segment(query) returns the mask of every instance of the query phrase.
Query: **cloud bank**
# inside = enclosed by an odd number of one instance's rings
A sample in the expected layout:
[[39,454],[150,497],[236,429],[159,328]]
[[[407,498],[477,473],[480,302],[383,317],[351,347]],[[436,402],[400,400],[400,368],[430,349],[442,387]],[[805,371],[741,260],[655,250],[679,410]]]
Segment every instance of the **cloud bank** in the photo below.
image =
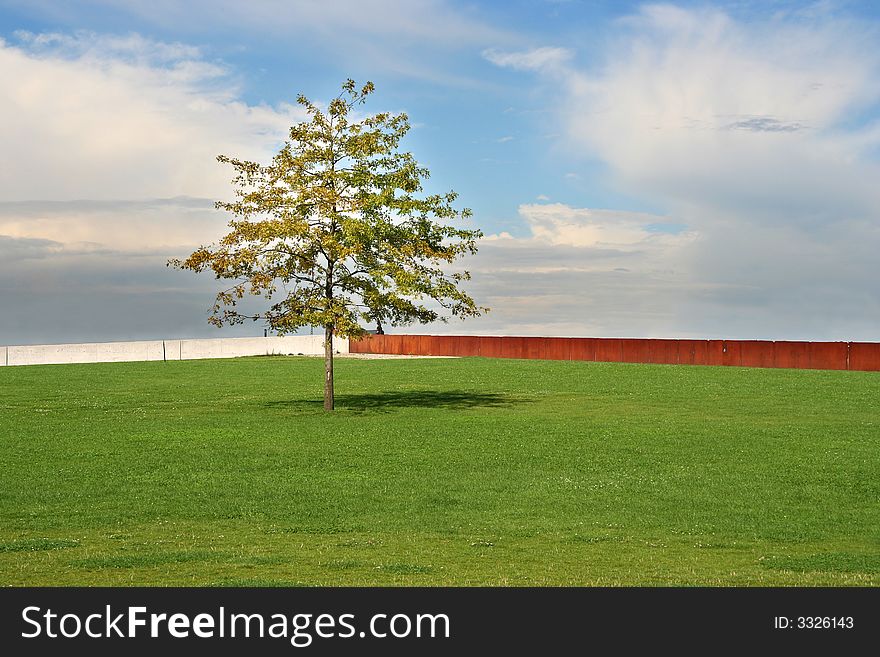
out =
[[212,198],[227,191],[230,173],[214,161],[218,154],[228,152],[244,157],[259,157],[273,151],[291,125],[303,115],[295,106],[249,106],[239,100],[235,76],[221,65],[204,60],[196,47],[154,42],[137,35],[118,37],[83,33],[72,35],[19,33],[18,44],[0,43],[0,75],[4,79],[5,101],[0,107],[5,147],[16,156],[0,172],[0,196],[5,200],[119,199],[188,196]]
[[[525,50],[510,50],[510,35],[455,13],[445,3],[426,1],[417,6],[451,27],[487,68],[514,70],[543,102],[554,125],[535,125],[536,134],[556,133],[572,180],[586,180],[601,162],[603,185],[654,213],[594,207],[589,197],[563,204],[542,194],[535,203],[521,198],[511,232],[490,235],[466,266],[474,273],[469,290],[494,312],[472,323],[431,326],[434,331],[522,334],[793,339],[880,340],[880,288],[876,285],[880,247],[880,41],[877,26],[821,11],[767,14],[744,23],[719,10],[649,5],[610,25],[603,43],[552,43]],[[136,34],[114,36],[86,33],[18,34],[0,45],[0,73],[5,81],[0,126],[7,154],[0,173],[0,342],[99,340],[206,335],[205,312],[215,290],[214,281],[167,270],[163,262],[222,235],[226,218],[211,208],[213,199],[228,197],[230,172],[214,161],[218,152],[259,160],[268,158],[301,114],[291,105],[249,105],[241,99],[238,73],[190,44],[152,40]],[[440,48],[435,37],[410,26],[416,11],[408,9],[388,24],[378,21],[357,24],[357,39],[373,43],[398,30]],[[335,9],[323,24],[315,5],[301,2],[298,10],[317,34],[355,19]],[[170,20],[165,3],[108,3],[154,22]],[[268,1],[243,20],[253,30],[267,21],[275,5]],[[528,140],[497,138],[509,148]]]
[[[880,54],[876,27],[825,14],[779,15],[745,24],[713,9],[689,10],[667,5],[651,5],[620,21],[599,65],[580,69],[571,58],[548,58],[548,67],[536,53],[558,51],[551,47],[517,53],[484,55],[496,65],[535,71],[545,93],[562,107],[556,118],[565,128],[566,145],[603,162],[613,188],[662,210],[660,221],[687,227],[688,241],[664,244],[635,258],[644,272],[648,264],[662,262],[675,279],[632,280],[630,285],[615,286],[610,268],[604,281],[570,267],[568,277],[529,282],[537,294],[582,300],[584,310],[567,310],[571,328],[583,334],[812,339],[880,339],[880,293],[876,255],[880,250],[880,124],[875,117],[880,91]],[[584,222],[589,211],[545,206],[556,239],[580,250],[580,259],[590,261],[597,246],[590,244],[597,232]],[[608,284],[620,305],[636,309],[645,302],[645,313],[634,312],[626,326],[615,320],[614,302],[586,290]],[[547,224],[528,216],[535,249],[542,243]],[[621,225],[613,229],[625,236],[637,234],[638,227]],[[646,302],[643,290],[653,290]]]
[[0,343],[149,338],[171,334],[206,334],[205,311],[212,298],[210,281],[166,270],[165,260],[222,236],[227,218],[213,209],[213,199],[229,197],[231,173],[214,160],[220,152],[257,160],[269,157],[286,135],[287,128],[303,115],[292,106],[249,106],[239,99],[235,76],[221,64],[207,61],[197,48],[181,44],[156,42],[137,35],[117,36],[19,33],[15,44],[0,42],[0,74],[4,81],[4,101],[0,106],[0,127],[7,154],[0,176]]

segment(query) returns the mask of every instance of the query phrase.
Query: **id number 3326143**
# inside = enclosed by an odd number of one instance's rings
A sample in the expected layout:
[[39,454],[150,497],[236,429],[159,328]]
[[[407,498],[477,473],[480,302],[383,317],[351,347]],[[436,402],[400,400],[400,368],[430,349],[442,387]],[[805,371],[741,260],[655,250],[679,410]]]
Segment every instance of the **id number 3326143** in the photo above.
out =
[[774,619],[774,629],[852,629],[854,626],[854,619],[850,616],[801,616],[794,618],[782,616],[776,616]]

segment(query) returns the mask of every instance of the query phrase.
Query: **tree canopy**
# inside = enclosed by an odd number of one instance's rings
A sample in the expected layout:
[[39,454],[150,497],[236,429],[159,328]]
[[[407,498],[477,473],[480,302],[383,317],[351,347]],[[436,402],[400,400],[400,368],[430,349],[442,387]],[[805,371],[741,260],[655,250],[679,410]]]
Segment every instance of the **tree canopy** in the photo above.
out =
[[[452,226],[471,217],[470,209],[455,210],[456,192],[424,195],[422,184],[430,175],[409,152],[399,152],[400,141],[411,127],[406,114],[379,113],[356,121],[353,115],[375,89],[369,81],[360,88],[350,79],[324,110],[301,94],[297,99],[310,118],[290,128],[288,139],[268,165],[221,155],[217,159],[234,167],[235,200],[216,202],[216,207],[232,214],[231,231],[215,245],[201,247],[184,260],[169,260],[172,266],[197,272],[212,271],[217,279],[230,279],[233,283],[218,293],[209,322],[219,325],[261,320],[281,335],[305,326],[322,326],[325,330],[326,379],[324,408],[333,409],[333,336],[359,338],[366,332],[361,323],[398,325],[477,316],[488,309],[480,307],[458,285],[471,277],[467,271],[444,272],[444,266],[476,251],[481,230]],[[242,312],[237,304],[247,295],[261,295],[272,302],[265,311],[254,313]]]

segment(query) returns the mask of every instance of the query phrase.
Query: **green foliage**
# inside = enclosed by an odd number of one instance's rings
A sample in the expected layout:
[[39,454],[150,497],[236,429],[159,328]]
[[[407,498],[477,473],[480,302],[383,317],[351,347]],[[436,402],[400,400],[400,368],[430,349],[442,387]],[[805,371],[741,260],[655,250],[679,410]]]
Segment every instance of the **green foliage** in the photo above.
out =
[[[289,138],[268,166],[221,155],[218,159],[235,167],[236,200],[215,204],[233,215],[231,230],[217,245],[200,248],[183,261],[173,260],[168,264],[197,272],[211,270],[218,279],[233,279],[234,285],[218,293],[211,320],[218,325],[262,319],[279,334],[289,333],[304,325],[323,326],[336,335],[357,337],[365,333],[360,324],[384,320],[392,324],[446,320],[442,312],[463,318],[480,315],[484,310],[457,286],[470,277],[466,270],[447,274],[442,268],[464,255],[476,253],[480,231],[452,227],[448,222],[469,218],[471,211],[454,209],[455,193],[420,196],[428,170],[419,166],[411,154],[397,150],[410,126],[406,114],[379,113],[355,122],[351,115],[375,89],[369,82],[359,89],[349,79],[324,111],[302,95],[297,99],[311,118],[290,128]],[[261,295],[274,302],[265,312],[249,315],[240,312],[236,304],[248,294]]]

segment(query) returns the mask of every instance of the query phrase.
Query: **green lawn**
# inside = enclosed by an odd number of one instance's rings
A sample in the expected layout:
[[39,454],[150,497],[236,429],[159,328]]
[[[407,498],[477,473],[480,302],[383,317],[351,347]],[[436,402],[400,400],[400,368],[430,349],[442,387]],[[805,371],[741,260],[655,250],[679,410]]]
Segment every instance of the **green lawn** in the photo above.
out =
[[880,373],[478,359],[337,360],[338,411],[329,415],[321,409],[322,362],[317,358],[278,358],[16,367],[0,368],[0,585],[880,585]]

